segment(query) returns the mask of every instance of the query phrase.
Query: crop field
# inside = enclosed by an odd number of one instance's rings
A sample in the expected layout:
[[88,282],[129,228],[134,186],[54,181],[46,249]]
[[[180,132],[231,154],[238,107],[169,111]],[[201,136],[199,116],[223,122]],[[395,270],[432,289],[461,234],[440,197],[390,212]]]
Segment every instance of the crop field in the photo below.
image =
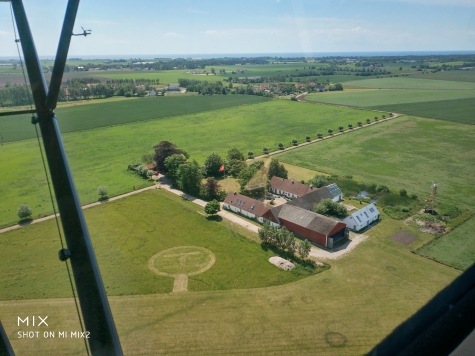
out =
[[454,70],[450,71],[444,71],[433,73],[426,73],[422,74],[421,72],[416,72],[410,76],[413,78],[428,79],[435,80],[452,81],[471,82],[475,82],[475,71],[457,70],[457,71]]
[[[153,153],[152,147],[163,140],[167,140],[190,153],[191,158],[203,163],[206,157],[214,152],[225,157],[229,148],[236,147],[243,152],[254,151],[256,155],[262,153],[262,147],[267,146],[271,151],[277,149],[278,142],[283,142],[285,146],[290,146],[290,141],[295,138],[300,142],[304,142],[306,134],[315,139],[317,132],[325,132],[330,126],[336,131],[338,126],[363,121],[367,116],[372,117],[374,113],[365,111],[281,100],[274,100],[252,105],[248,105],[173,117],[132,123],[131,124],[63,134],[63,140],[81,202],[86,204],[97,200],[97,186],[104,185],[108,187],[110,197],[150,184],[125,170],[129,164],[139,162],[144,153]],[[2,195],[2,203],[0,207],[0,226],[11,224],[17,222],[16,211],[20,204],[28,204],[33,210],[34,218],[51,212],[46,183],[36,140],[32,139],[0,145],[0,164],[4,172],[0,177],[0,191]],[[91,105],[89,114],[93,116],[93,110],[100,110],[100,105]],[[28,129],[34,134],[33,125],[26,123]]]
[[474,114],[475,108],[475,97],[470,98],[457,99],[449,100],[431,101],[416,103],[411,103],[387,105],[380,105],[371,108],[386,111],[391,110],[395,112],[403,113],[407,114],[439,119],[451,121],[468,124],[475,124],[475,118]]
[[[231,237],[224,222],[210,222],[190,208],[190,203],[180,201],[186,219],[154,213],[154,209],[164,210],[159,192],[153,192],[90,209],[86,214],[123,349],[125,354],[156,354],[207,355],[229,354],[235,351],[251,354],[322,355],[357,355],[366,353],[398,325],[415,312],[439,291],[459,275],[459,271],[411,253],[409,248],[386,238],[403,226],[403,222],[393,222],[383,215],[383,222],[368,231],[369,239],[343,258],[331,262],[331,269],[284,285],[294,278],[289,272],[278,271],[266,261],[268,254],[257,245],[238,237]],[[84,345],[79,339],[17,339],[17,315],[48,314],[49,331],[79,330],[73,300],[66,298],[43,298],[54,293],[68,297],[68,283],[62,263],[58,261],[56,252],[59,247],[52,223],[42,223],[2,236],[2,252],[22,245],[21,252],[7,255],[7,264],[9,286],[1,289],[3,298],[8,293],[28,293],[21,298],[32,298],[32,294],[41,299],[7,300],[0,301],[0,317],[16,353],[23,355],[57,355],[60,349],[63,356],[83,353]],[[194,291],[171,293],[171,279],[157,276],[147,270],[147,260],[159,250],[192,243],[208,249],[216,255],[216,264],[206,272],[190,277],[189,285]],[[284,276],[275,286],[263,287],[270,284],[266,276]],[[171,217],[182,229],[166,230]],[[140,214],[150,217],[136,222],[125,222]],[[43,282],[24,286],[36,277]],[[221,275],[217,271],[227,267],[231,268]],[[38,248],[46,254],[34,253]],[[242,258],[249,258],[244,263],[238,262]],[[178,210],[173,202],[171,209]],[[154,237],[163,236],[163,241]]]
[[[367,89],[365,90],[354,90],[339,92],[312,93],[306,96],[305,99],[313,101],[344,105],[355,106],[369,108],[376,108],[380,106],[386,106],[390,107],[399,105],[400,108],[409,103],[415,103],[417,104],[428,103],[433,106],[433,102],[457,99],[475,99],[475,91],[467,90],[381,90]],[[389,111],[400,112],[406,111],[398,111],[394,108]]]
[[464,270],[471,266],[475,261],[475,237],[474,233],[475,227],[475,218],[471,218],[471,219],[447,234],[437,239],[417,250],[417,253],[421,255],[452,266],[459,269]]
[[[263,97],[250,95],[182,96],[173,96],[142,98],[131,98],[131,100],[109,101],[91,101],[91,103],[100,103],[100,105],[83,105],[64,107],[59,107],[56,111],[58,119],[58,123],[62,133],[72,132],[135,122],[213,110],[239,105],[257,103],[269,100]],[[29,114],[20,116],[0,117],[0,131],[3,135],[3,142],[10,142],[32,138],[36,135],[31,126]]]
[[284,162],[302,167],[340,175],[351,175],[357,180],[368,183],[385,184],[396,193],[403,188],[410,194],[415,193],[421,198],[429,197],[431,181],[438,183],[438,199],[471,210],[475,205],[475,189],[472,183],[475,166],[475,127],[443,121],[410,117],[401,117],[396,119],[345,135],[277,155],[275,157]]
[[[181,246],[200,246],[212,252],[217,260],[207,272],[190,276],[187,289],[191,291],[255,288],[290,283],[314,273],[299,264],[291,274],[279,269],[266,260],[275,254],[269,250],[265,250],[236,231],[232,224],[226,221],[221,223],[205,218],[202,207],[187,201],[163,189],[156,189],[89,209],[84,211],[108,295],[129,295],[163,293],[172,293],[174,278],[154,274],[147,266],[152,256],[161,251]],[[70,297],[64,266],[56,260],[57,251],[60,245],[54,221],[48,221],[1,234],[2,256],[0,267],[2,282],[0,300],[8,300]],[[34,264],[42,267],[33,269]],[[20,255],[14,252],[22,250]]]
[[373,89],[429,89],[433,90],[462,89],[475,89],[475,83],[471,82],[440,80],[422,79],[409,77],[401,77],[366,79],[353,82],[349,81],[345,83],[345,87],[353,87]]

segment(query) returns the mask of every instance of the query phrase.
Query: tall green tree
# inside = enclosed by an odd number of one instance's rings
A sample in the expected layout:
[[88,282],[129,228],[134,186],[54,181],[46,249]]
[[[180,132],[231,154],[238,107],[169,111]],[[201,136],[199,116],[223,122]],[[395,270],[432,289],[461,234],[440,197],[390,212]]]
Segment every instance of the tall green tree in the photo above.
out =
[[163,174],[167,174],[167,169],[165,165],[165,159],[170,156],[174,154],[181,154],[182,152],[173,144],[167,141],[162,141],[158,144],[153,147],[155,151],[154,160],[159,171]]
[[217,154],[213,153],[207,157],[204,163],[205,168],[207,177],[208,176],[218,176],[220,173],[219,168],[224,164],[224,160]]
[[279,163],[280,162],[276,159],[271,159],[271,160],[268,173],[268,177],[270,180],[274,176],[287,179],[288,177],[288,172],[283,164]]
[[179,178],[178,175],[178,170],[180,166],[186,162],[186,158],[181,154],[173,154],[165,159],[164,163],[164,167],[165,165],[167,171],[166,176],[171,180],[173,185],[176,186],[178,182]]
[[192,195],[196,195],[199,193],[202,177],[200,166],[198,164],[194,159],[193,162],[186,163],[179,166],[177,175],[178,177],[178,184],[181,190]]
[[245,160],[244,154],[234,147],[228,150],[228,156],[227,154],[228,161],[234,160],[238,160],[243,161]]
[[206,204],[204,209],[206,214],[210,215],[214,215],[218,213],[220,210],[220,203],[216,200],[212,200]]

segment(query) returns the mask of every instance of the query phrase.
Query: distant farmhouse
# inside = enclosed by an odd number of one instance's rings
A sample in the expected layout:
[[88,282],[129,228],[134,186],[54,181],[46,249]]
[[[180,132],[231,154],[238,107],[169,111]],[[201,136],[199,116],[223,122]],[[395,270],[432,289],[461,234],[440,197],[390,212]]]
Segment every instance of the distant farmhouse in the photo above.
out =
[[166,93],[171,93],[169,94],[176,93],[181,93],[181,91],[178,83],[171,83],[167,85]]

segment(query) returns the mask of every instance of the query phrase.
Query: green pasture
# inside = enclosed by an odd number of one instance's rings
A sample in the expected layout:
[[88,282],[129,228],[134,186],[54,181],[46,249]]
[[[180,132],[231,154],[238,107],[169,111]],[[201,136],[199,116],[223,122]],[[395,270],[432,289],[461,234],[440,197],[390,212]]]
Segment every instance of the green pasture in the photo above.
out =
[[[90,102],[98,105],[81,105],[64,107],[60,106],[56,111],[59,126],[62,133],[86,130],[102,127],[125,124],[132,122],[148,120],[213,110],[239,105],[257,103],[269,100],[263,97],[247,95],[185,96],[176,95],[163,97],[131,98],[127,100],[94,100]],[[3,135],[4,142],[11,142],[36,137],[30,121],[30,115],[0,117],[0,131]]]
[[[157,275],[148,269],[148,263],[153,255],[177,246],[199,246],[211,251],[217,260],[208,271],[188,277],[188,291],[194,291],[255,288],[289,283],[315,273],[299,264],[292,273],[284,271],[267,262],[275,254],[271,251],[262,249],[260,245],[243,236],[227,221],[219,222],[207,219],[201,207],[163,189],[157,189],[84,210],[88,226],[108,295],[136,295],[172,292],[174,278]],[[64,266],[56,257],[60,244],[54,221],[49,220],[0,235],[1,253],[0,270],[3,277],[0,300],[55,298],[69,297],[70,293]],[[172,259],[161,259],[154,266],[170,273],[177,273],[181,267]],[[198,262],[191,260],[180,273],[194,272],[189,265]],[[316,269],[321,272],[325,268]]]
[[452,81],[469,82],[475,82],[475,71],[459,70],[452,70],[450,71],[442,71],[434,73],[430,72],[428,73],[416,72],[411,75],[411,78],[429,79],[434,80]]
[[471,218],[471,219],[447,234],[440,237],[434,240],[417,251],[418,254],[455,267],[459,269],[464,270],[471,266],[475,261],[475,218]]
[[451,89],[449,90],[458,89],[475,89],[475,83],[458,81],[422,79],[412,77],[411,75],[407,77],[389,77],[368,79],[356,81],[349,81],[345,83],[345,87],[352,87],[374,89],[419,89],[444,90]]
[[468,124],[475,124],[475,118],[474,114],[475,110],[475,97],[471,97],[469,98],[423,102],[417,103],[407,103],[403,104],[381,105],[372,107],[372,109],[377,109],[385,111],[391,110],[391,111],[408,114],[457,122]]
[[344,175],[351,175],[357,180],[368,183],[385,184],[396,193],[403,188],[410,194],[415,193],[422,199],[429,198],[432,180],[438,184],[438,199],[462,208],[471,209],[475,206],[475,188],[472,184],[475,164],[475,127],[443,121],[404,116],[390,121],[371,126],[363,130],[359,130],[321,142],[277,155],[276,158],[287,163],[333,174]]
[[210,75],[198,75],[186,74],[190,70],[178,69],[176,70],[154,71],[139,71],[131,70],[109,71],[103,71],[85,72],[90,76],[97,76],[102,78],[119,80],[117,79],[138,79],[142,78],[147,79],[159,79],[161,84],[178,83],[179,78],[202,80],[206,80],[212,82],[221,81],[229,76],[223,77],[223,76],[208,74]]
[[[98,200],[97,187],[103,185],[108,186],[110,197],[149,184],[126,170],[129,164],[139,162],[143,154],[153,152],[153,146],[164,140],[170,141],[189,152],[192,158],[202,164],[208,155],[214,152],[225,157],[229,148],[236,147],[245,153],[252,150],[257,156],[265,145],[270,151],[278,149],[278,143],[282,142],[286,147],[291,145],[291,140],[295,138],[300,142],[304,142],[306,134],[316,139],[317,132],[325,133],[330,127],[337,131],[338,126],[357,122],[373,116],[373,112],[295,102],[288,100],[274,100],[252,105],[239,106],[193,114],[177,116],[122,125],[63,134],[63,140],[82,205]],[[2,195],[2,203],[0,207],[0,226],[12,224],[17,220],[16,211],[20,204],[29,204],[33,210],[34,218],[52,212],[36,138],[7,144],[0,146],[0,165],[5,171],[0,177],[0,191]],[[90,105],[88,113],[92,117],[99,117],[93,110],[102,110],[100,105]],[[30,130],[31,136],[35,134],[33,125],[25,121],[25,129]],[[159,100],[163,98],[151,98],[143,100]],[[123,108],[122,102],[117,102],[118,107]]]
[[[329,270],[291,283],[261,288],[245,287],[255,281],[256,286],[269,284],[265,276],[289,275],[289,272],[275,271],[266,260],[268,255],[257,246],[238,237],[231,237],[224,222],[210,222],[187,206],[182,209],[186,219],[179,220],[166,212],[176,210],[175,206],[163,208],[160,193],[150,193],[92,209],[86,213],[102,274],[110,297],[111,308],[125,355],[145,354],[216,355],[239,353],[258,355],[282,354],[291,355],[361,355],[367,352],[459,275],[459,271],[411,253],[409,248],[387,238],[406,226],[401,222],[393,222],[383,215],[383,221],[367,232],[369,238],[345,257],[330,262],[332,266]],[[24,299],[40,293],[50,294],[55,290],[66,296],[70,296],[63,264],[57,260],[58,241],[53,241],[53,223],[41,223],[39,227],[30,226],[28,232],[37,231],[40,235],[35,239],[29,234],[21,231],[2,236],[1,240],[11,253],[7,259],[13,266],[7,266],[8,287],[1,290],[25,291]],[[40,312],[49,316],[49,331],[77,330],[79,327],[72,299],[0,300],[0,317],[16,353],[23,355],[58,355],[72,355],[84,353],[82,339],[17,339],[17,315],[35,315]],[[121,292],[170,291],[171,281],[148,272],[145,261],[158,249],[192,243],[211,249],[217,257],[215,266],[197,278],[210,283],[204,289],[198,279],[188,281],[202,291],[117,296]],[[218,280],[245,288],[213,290],[212,283]],[[163,242],[153,238],[162,232],[170,232]],[[34,277],[44,282],[20,287]],[[49,271],[56,271],[57,282],[52,282]],[[147,219],[134,219],[139,213],[146,214]],[[147,212],[147,206],[151,210],[160,206],[159,213]],[[33,252],[35,248],[45,252],[42,256]],[[223,270],[223,276],[218,276],[218,270]],[[239,261],[248,256],[250,261]],[[17,248],[10,248],[5,241]],[[186,228],[194,233],[185,233]],[[52,250],[46,253],[45,246]],[[267,274],[268,267],[273,274]]]
[[[313,101],[329,103],[334,104],[373,108],[386,105],[388,106],[401,105],[402,107],[409,103],[416,103],[416,104],[428,102],[432,105],[436,102],[441,101],[458,99],[475,98],[475,90],[392,90],[388,89],[382,90],[365,89],[358,90],[334,92],[314,93],[307,95],[305,99]],[[388,110],[398,112],[395,108]]]

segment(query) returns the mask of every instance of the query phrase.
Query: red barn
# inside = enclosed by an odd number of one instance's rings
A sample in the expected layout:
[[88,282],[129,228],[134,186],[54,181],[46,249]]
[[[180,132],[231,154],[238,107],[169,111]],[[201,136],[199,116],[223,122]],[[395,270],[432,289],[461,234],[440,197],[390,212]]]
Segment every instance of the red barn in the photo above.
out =
[[285,204],[267,211],[264,218],[278,225],[285,226],[288,230],[305,238],[312,242],[327,248],[333,248],[334,243],[344,238],[348,237],[348,230],[345,223],[313,212],[296,206]]

